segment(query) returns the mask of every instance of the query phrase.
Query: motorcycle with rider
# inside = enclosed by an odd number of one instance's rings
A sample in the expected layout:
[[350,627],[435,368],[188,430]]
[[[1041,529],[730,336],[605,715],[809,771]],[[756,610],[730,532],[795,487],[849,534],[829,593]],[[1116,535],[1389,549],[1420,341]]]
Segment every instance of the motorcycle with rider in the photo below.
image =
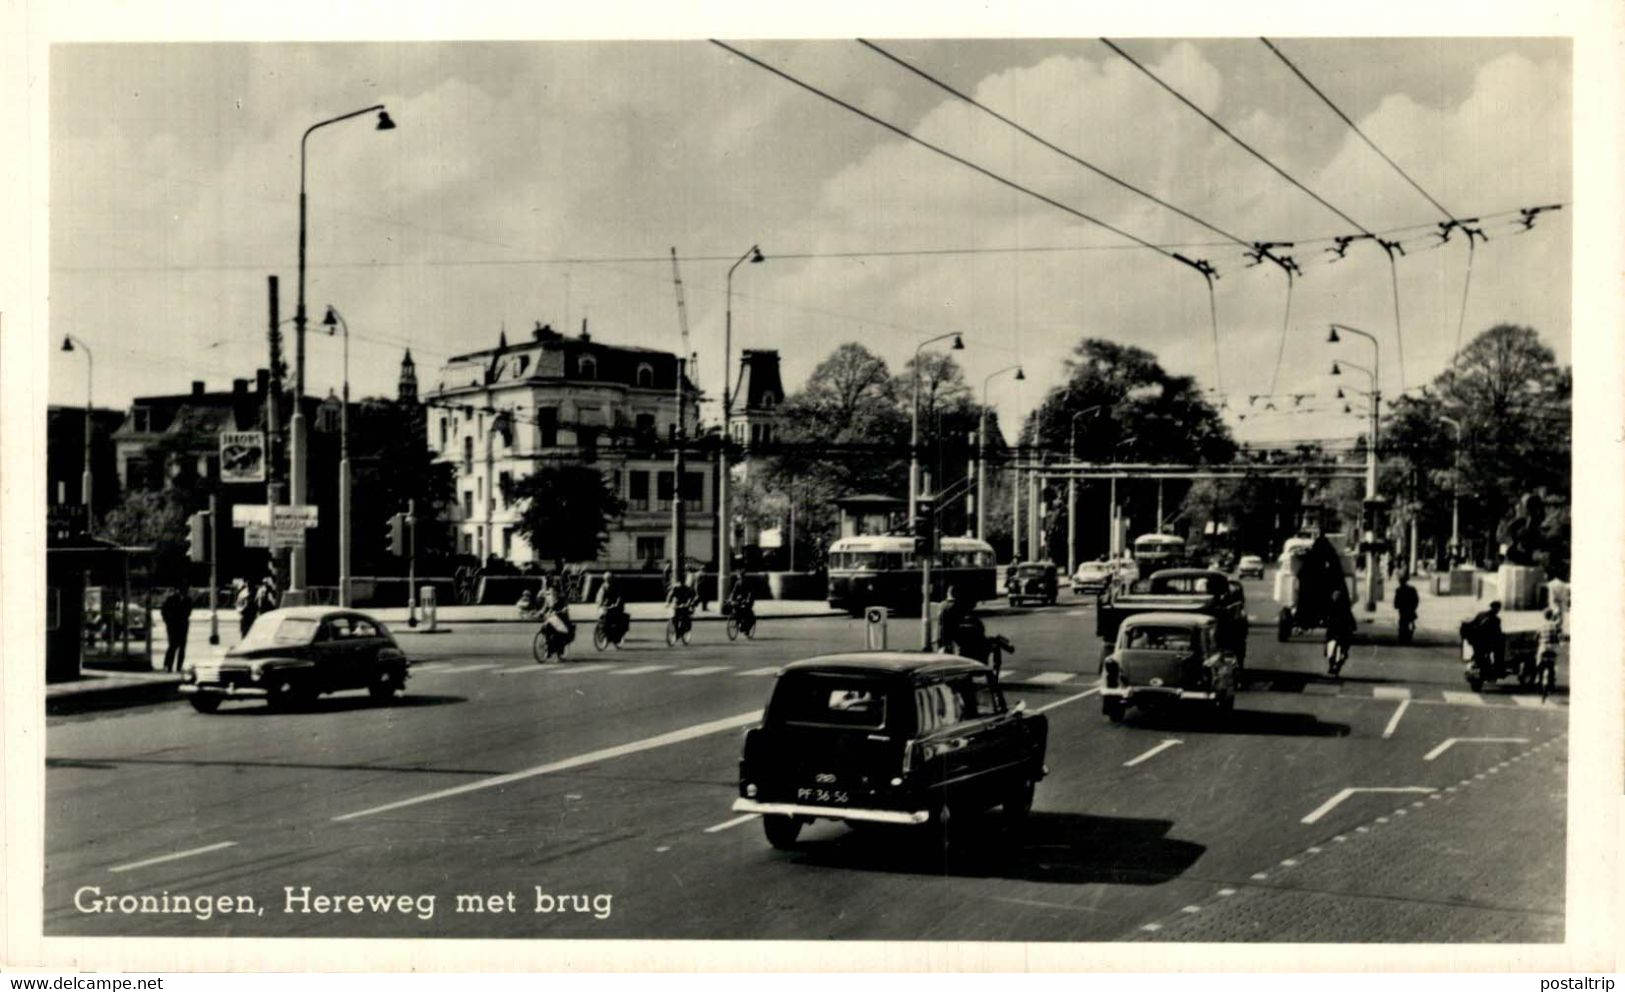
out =
[[967,596],[957,587],[950,587],[939,613],[936,643],[939,651],[967,657],[993,669],[995,679],[1001,673],[1003,655],[1015,653],[1014,644],[1002,635],[989,635],[975,611],[976,602]]

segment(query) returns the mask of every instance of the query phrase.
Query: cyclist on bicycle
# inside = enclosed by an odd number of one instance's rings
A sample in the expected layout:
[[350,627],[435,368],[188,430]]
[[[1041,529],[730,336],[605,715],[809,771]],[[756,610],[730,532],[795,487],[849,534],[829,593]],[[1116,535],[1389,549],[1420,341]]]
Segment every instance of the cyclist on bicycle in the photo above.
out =
[[623,636],[628,625],[628,617],[624,600],[614,583],[612,573],[606,570],[602,576],[602,585],[597,599],[600,610],[600,618],[610,639],[617,641]]
[[694,590],[681,580],[675,580],[670,587],[665,601],[670,611],[671,618],[674,622],[679,635],[691,628],[693,611],[696,603]]
[[728,610],[742,628],[748,629],[754,622],[754,596],[741,576],[734,581],[726,604]]
[[1347,592],[1340,585],[1332,590],[1326,622],[1327,661],[1330,673],[1336,675],[1347,661],[1353,636],[1358,627]]
[[1537,649],[1537,656],[1541,670],[1550,668],[1555,672],[1559,644],[1566,640],[1563,624],[1562,611],[1554,606],[1545,610],[1542,624],[1539,630]]
[[550,583],[544,590],[541,599],[540,613],[542,631],[547,643],[547,654],[562,660],[565,647],[573,641],[575,634],[575,626],[569,616],[567,605]]

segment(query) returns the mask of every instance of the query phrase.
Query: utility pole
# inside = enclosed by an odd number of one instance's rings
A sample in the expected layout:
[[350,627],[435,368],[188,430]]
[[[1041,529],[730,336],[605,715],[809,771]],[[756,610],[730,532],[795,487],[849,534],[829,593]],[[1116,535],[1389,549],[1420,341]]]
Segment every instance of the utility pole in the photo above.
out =
[[[281,450],[281,438],[279,430],[282,357],[279,302],[279,281],[277,275],[268,275],[269,324],[268,333],[270,367],[267,380],[266,414],[267,428],[267,484],[266,501],[269,508],[284,503],[283,486],[278,474],[278,455]],[[271,549],[266,553],[280,573],[279,581],[285,581],[287,574],[286,549]],[[268,509],[268,513],[274,514],[274,509]]]
[[408,603],[409,607],[408,626],[415,628],[417,624],[417,591],[415,579],[416,553],[416,530],[415,499],[409,499],[407,511],[408,553],[409,572],[408,579]]
[[209,562],[210,566],[209,591],[209,600],[210,620],[208,641],[210,645],[219,645],[218,608],[218,581],[219,499],[217,493],[210,493],[209,498]]

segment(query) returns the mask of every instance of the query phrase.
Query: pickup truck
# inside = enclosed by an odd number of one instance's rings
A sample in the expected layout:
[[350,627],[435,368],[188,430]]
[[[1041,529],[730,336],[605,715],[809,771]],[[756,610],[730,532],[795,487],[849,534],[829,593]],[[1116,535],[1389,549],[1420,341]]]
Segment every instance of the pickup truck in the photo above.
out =
[[1211,616],[1218,622],[1218,646],[1235,655],[1239,666],[1245,659],[1249,623],[1244,591],[1239,583],[1218,570],[1178,568],[1156,571],[1146,578],[1110,587],[1102,597],[1097,612],[1097,634],[1110,645],[1116,641],[1119,628],[1126,617],[1143,613],[1187,613]]

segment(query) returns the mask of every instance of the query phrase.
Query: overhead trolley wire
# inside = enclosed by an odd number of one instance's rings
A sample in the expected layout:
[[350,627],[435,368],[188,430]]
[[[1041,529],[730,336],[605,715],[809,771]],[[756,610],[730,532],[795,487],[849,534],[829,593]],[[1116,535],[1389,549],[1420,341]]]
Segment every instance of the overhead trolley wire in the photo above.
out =
[[[883,57],[1007,125],[1046,148],[1101,177],[1247,249],[1256,248],[1256,243],[1247,241],[1103,169],[1041,136],[1016,121],[872,42],[859,37],[858,42]],[[1214,354],[1215,389],[1222,389],[1222,379],[1214,281],[1219,278],[1216,269],[1205,259],[1190,259],[1176,252],[1172,257],[1203,276],[1209,295]],[[1266,256],[1273,261],[1280,261],[1265,251]]]
[[910,133],[905,129],[870,113],[838,97],[717,39],[710,39],[712,44],[754,65],[879,126],[909,141],[920,145],[1007,187],[1027,195],[1085,221],[1103,228],[1172,260],[1193,264],[1178,257],[1175,253],[1014,181],[957,154]]

